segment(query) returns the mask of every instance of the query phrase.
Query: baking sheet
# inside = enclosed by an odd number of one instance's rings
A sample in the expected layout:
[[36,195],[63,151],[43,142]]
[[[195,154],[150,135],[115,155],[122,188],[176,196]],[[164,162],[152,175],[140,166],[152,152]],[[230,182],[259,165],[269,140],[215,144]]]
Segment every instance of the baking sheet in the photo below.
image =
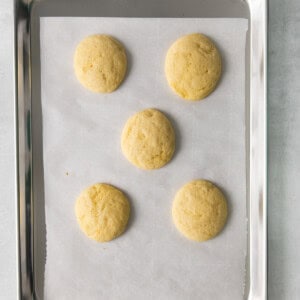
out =
[[[45,299],[165,299],[242,299],[245,268],[246,240],[245,101],[245,52],[247,20],[243,19],[134,19],[112,18],[41,18],[41,85],[43,120],[43,137],[47,254],[45,273]],[[201,32],[211,37],[219,47],[223,61],[223,77],[215,92],[203,101],[192,103],[181,100],[170,90],[165,79],[163,69],[166,51],[173,41],[182,35],[193,32]],[[172,224],[171,213],[172,200],[177,190],[185,183],[197,177],[211,180],[221,187],[229,201],[229,220],[222,234],[210,241],[203,243],[191,242],[180,235]],[[120,147],[120,135],[126,121],[133,113],[149,107],[155,107],[166,113],[175,126],[177,138],[177,149],[174,159],[163,168],[155,171],[143,171],[134,167],[123,157]],[[119,238],[109,243],[100,244],[86,238],[79,229],[74,216],[74,201],[83,188],[96,182],[107,182],[119,187],[129,196],[133,211],[128,230]],[[125,45],[128,52],[129,68],[126,80],[116,92],[106,95],[94,94],[85,89],[78,83],[73,71],[73,58],[74,50],[79,41],[88,34],[104,33],[113,35]]]

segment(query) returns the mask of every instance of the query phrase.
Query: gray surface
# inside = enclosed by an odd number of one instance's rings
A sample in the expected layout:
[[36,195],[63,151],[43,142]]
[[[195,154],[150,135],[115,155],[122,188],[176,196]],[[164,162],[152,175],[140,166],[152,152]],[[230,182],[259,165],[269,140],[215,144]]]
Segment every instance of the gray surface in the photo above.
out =
[[269,299],[285,299],[292,300],[300,298],[300,202],[300,186],[299,182],[300,168],[300,137],[299,133],[300,125],[300,7],[300,0],[270,0],[270,34],[269,57],[269,172],[269,272],[270,283]]
[[[298,199],[300,195],[300,185],[298,181],[300,170],[300,144],[298,130],[300,126],[300,106],[299,102],[300,88],[300,0],[270,0],[270,7],[269,98],[269,216],[269,299],[300,299],[300,255],[299,251],[300,237],[300,203]],[[13,94],[12,71],[13,62],[12,41],[12,0],[0,0],[0,103],[1,107],[0,122],[0,179],[2,184],[0,190],[0,299],[15,299],[16,295],[15,250],[15,216],[14,189],[13,122]]]

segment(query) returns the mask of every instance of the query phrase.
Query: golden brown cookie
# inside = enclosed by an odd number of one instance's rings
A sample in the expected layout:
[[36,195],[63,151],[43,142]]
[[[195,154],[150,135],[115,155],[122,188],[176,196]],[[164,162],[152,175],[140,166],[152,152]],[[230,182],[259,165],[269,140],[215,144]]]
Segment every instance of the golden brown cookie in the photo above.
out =
[[192,240],[199,241],[203,241],[211,239],[217,235],[223,228],[227,219],[227,202],[220,189],[210,182],[205,180],[194,180],[184,185],[177,193],[173,202],[172,211],[173,220],[176,227],[183,235]]
[[214,90],[221,75],[221,57],[218,50],[214,44],[209,38],[202,34],[190,34],[182,37],[175,41],[168,50],[165,62],[165,72],[167,80],[171,88],[181,97],[188,100],[199,100],[204,98],[210,94]]
[[122,234],[126,227],[130,213],[130,207],[129,202],[123,192],[109,184],[99,183],[86,188],[78,197],[75,206],[75,212],[78,223],[82,231],[90,238],[99,242],[104,242],[112,240]]
[[124,127],[121,139],[121,145],[124,156],[133,164],[138,167],[144,169],[155,169],[160,168],[170,161],[173,155],[175,148],[175,134],[172,125],[165,115],[156,109],[146,109],[130,117]]
[[74,58],[74,68],[77,78],[84,87],[94,92],[103,93],[109,93],[117,89],[125,77],[127,66],[127,59],[124,47],[121,43],[112,37],[107,35],[91,35],[82,40],[76,48]]

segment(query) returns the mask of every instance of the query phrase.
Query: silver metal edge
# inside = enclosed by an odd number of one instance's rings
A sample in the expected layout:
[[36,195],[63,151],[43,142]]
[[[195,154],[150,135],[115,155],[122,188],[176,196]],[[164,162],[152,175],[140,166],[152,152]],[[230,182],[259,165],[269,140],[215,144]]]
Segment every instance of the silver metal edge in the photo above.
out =
[[249,3],[251,15],[250,60],[250,140],[250,180],[249,215],[250,229],[249,233],[250,243],[250,284],[248,298],[250,300],[262,300],[267,299],[267,38],[268,0],[250,0]]
[[14,0],[14,50],[15,60],[14,64],[15,76],[15,128],[16,150],[16,185],[17,229],[17,290],[18,299],[34,299],[34,295],[33,236],[32,172],[31,111],[31,68],[30,45],[30,4],[31,0]]
[[[253,300],[267,299],[267,169],[266,162],[267,140],[267,80],[267,10],[268,0],[248,0],[251,16],[251,30],[250,95],[250,131],[251,135],[250,146],[250,229],[250,285],[248,299]],[[14,27],[15,73],[15,115],[16,137],[16,162],[17,230],[18,292],[19,299],[34,299],[33,233],[32,188],[32,182],[31,165],[32,161],[30,128],[31,124],[31,95],[30,42],[30,4],[32,0],[14,0],[14,16],[15,22]]]

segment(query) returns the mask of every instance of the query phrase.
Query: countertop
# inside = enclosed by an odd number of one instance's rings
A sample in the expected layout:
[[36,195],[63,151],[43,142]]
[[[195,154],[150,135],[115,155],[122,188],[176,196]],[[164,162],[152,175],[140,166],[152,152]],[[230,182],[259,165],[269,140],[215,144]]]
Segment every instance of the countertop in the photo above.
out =
[[[300,140],[298,131],[300,126],[300,0],[269,0],[269,85],[268,108],[268,162],[269,182],[268,213],[269,277],[269,299],[284,299],[295,300],[300,298],[300,229],[300,186],[298,182],[300,175]],[[13,0],[0,0],[0,103],[1,107],[0,120],[0,180],[1,184],[0,189],[1,198],[0,209],[0,299],[16,299],[17,295],[16,281],[16,236],[14,172],[15,165],[14,156],[14,133],[13,64]]]

